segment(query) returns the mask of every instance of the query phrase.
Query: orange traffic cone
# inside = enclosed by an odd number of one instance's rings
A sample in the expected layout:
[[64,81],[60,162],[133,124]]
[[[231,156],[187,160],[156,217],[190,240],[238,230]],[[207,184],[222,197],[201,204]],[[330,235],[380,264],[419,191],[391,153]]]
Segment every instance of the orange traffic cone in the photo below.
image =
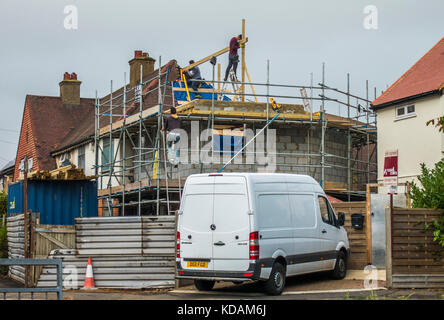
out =
[[91,257],[89,257],[86,272],[85,278],[84,285],[83,289],[95,289],[93,274],[92,264],[91,263]]

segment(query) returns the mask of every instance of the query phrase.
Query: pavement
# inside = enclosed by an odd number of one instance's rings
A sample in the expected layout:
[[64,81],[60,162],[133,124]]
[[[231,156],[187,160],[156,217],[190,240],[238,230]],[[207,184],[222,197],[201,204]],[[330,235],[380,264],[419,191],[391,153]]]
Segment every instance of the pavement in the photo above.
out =
[[[363,271],[350,271],[344,280],[331,280],[328,274],[322,273],[287,278],[286,288],[281,296],[269,296],[262,293],[260,284],[256,282],[237,284],[222,282],[217,283],[212,291],[204,292],[196,291],[194,284],[174,289],[148,289],[138,290],[106,289],[84,290],[65,290],[63,300],[70,300],[227,300],[349,300],[444,300],[444,289],[420,289],[414,290],[398,289],[386,290],[385,285],[385,274],[380,273],[381,280],[374,284],[377,288],[369,289],[365,288],[363,279],[367,276]],[[21,285],[10,279],[0,278],[0,287],[16,287]],[[18,298],[17,294],[8,294],[7,299],[14,300]],[[44,299],[44,294],[34,294],[34,299]],[[21,294],[21,299],[31,299],[30,295]],[[55,294],[49,293],[49,300],[57,299]]]

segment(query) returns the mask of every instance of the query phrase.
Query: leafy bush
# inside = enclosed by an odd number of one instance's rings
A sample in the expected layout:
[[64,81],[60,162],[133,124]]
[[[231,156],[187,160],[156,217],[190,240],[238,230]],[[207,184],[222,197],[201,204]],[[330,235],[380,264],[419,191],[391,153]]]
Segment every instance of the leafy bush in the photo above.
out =
[[[3,226],[2,222],[0,222],[0,258],[7,258],[8,256],[7,233],[6,225]],[[8,267],[6,266],[0,266],[0,274],[6,274],[8,269]]]
[[434,240],[442,246],[444,247],[444,159],[435,164],[435,169],[428,169],[423,162],[421,165],[421,175],[417,176],[423,187],[417,186],[413,181],[411,187],[410,196],[412,200],[412,206],[415,208],[426,208],[441,209],[442,214],[438,221],[434,220],[431,224],[425,224],[425,231],[432,227],[434,236]]
[[[7,195],[1,191],[0,196],[0,258],[6,258],[8,257],[8,253],[7,234],[6,224],[2,224],[4,223],[7,212]],[[7,272],[8,268],[7,266],[0,266],[0,274],[4,274]]]
[[0,217],[3,217],[3,215],[7,214],[7,194],[3,192],[0,192]]

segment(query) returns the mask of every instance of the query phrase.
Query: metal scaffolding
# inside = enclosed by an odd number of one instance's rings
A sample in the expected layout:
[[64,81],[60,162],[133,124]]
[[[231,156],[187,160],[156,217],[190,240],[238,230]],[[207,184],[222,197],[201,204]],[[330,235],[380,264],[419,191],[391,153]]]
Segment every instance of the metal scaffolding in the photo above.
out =
[[[159,57],[157,74],[148,79],[142,79],[143,70],[140,66],[140,83],[132,87],[127,87],[125,74],[123,87],[115,91],[111,80],[109,95],[99,99],[96,92],[95,109],[95,171],[98,181],[98,195],[101,207],[111,215],[150,215],[171,214],[178,208],[185,176],[180,175],[182,163],[177,169],[178,177],[174,178],[172,174],[173,166],[168,162],[165,133],[162,131],[165,112],[173,106],[180,107],[175,98],[175,92],[170,75],[172,70],[162,65]],[[239,123],[254,129],[265,127],[272,115],[268,98],[284,100],[309,102],[311,109],[307,117],[294,120],[284,117],[278,117],[274,122],[274,126],[305,127],[307,131],[308,150],[276,152],[271,155],[303,157],[307,159],[306,164],[293,164],[292,166],[304,169],[307,174],[312,174],[312,170],[320,170],[320,184],[325,187],[325,169],[336,168],[346,171],[346,190],[329,193],[341,195],[349,201],[356,196],[365,196],[365,188],[359,189],[354,186],[375,182],[377,177],[376,164],[372,159],[376,157],[376,116],[369,107],[369,90],[367,81],[365,98],[350,93],[350,77],[347,73],[347,90],[341,90],[325,85],[325,64],[322,65],[322,81],[314,86],[312,74],[310,85],[271,84],[269,80],[269,62],[267,61],[267,83],[237,82],[240,87],[251,87],[252,93],[241,92],[219,91],[223,81],[215,79],[214,64],[212,80],[199,80],[213,86],[206,90],[211,93],[211,106],[208,114],[178,113],[182,121],[198,120],[206,124],[206,128],[214,131],[215,123]],[[265,118],[227,115],[218,114],[216,109],[221,95],[236,98],[246,106],[255,103],[248,98],[263,99]],[[346,137],[347,152],[346,157],[326,152],[326,134],[333,129]],[[316,130],[320,130],[321,139],[318,150],[312,150],[310,143]],[[346,109],[346,117],[335,116],[330,112],[334,105],[338,106],[340,116],[341,106]],[[142,104],[146,97],[157,95],[157,104],[147,105]],[[208,172],[200,159],[198,172]],[[319,104],[319,110],[315,112],[313,104]],[[277,166],[289,166],[285,163],[276,163]],[[301,91],[300,95],[291,94],[295,91]],[[185,106],[193,102],[188,101],[180,106]],[[267,128],[264,137],[269,137]],[[270,90],[277,90],[276,94],[272,94]],[[310,90],[310,94],[306,95],[306,90]],[[189,152],[196,152],[190,148]]]

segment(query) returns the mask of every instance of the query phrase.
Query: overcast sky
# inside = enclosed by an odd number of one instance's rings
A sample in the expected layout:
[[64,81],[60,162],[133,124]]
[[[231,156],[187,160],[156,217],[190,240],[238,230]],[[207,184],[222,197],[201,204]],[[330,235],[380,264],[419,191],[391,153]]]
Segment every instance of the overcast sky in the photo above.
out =
[[[310,85],[310,73],[313,73],[315,84],[321,81],[322,62],[326,62],[326,84],[346,90],[346,74],[351,73],[351,91],[365,97],[365,80],[369,79],[370,97],[374,97],[374,86],[380,92],[394,81],[444,36],[444,24],[442,0],[339,0],[335,1],[317,0],[306,1],[292,0],[229,0],[221,1],[197,0],[170,0],[166,1],[138,0],[113,1],[107,0],[42,0],[36,1],[0,0],[0,168],[15,156],[26,94],[57,96],[64,71],[76,72],[82,82],[81,97],[95,97],[95,89],[102,95],[108,94],[110,79],[116,88],[123,85],[123,74],[130,71],[128,62],[137,49],[146,51],[157,60],[160,55],[163,63],[175,58],[182,67],[191,59],[197,60],[225,47],[232,36],[241,33],[241,19],[246,18],[246,30],[249,40],[246,50],[246,63],[253,82],[265,82],[267,78],[266,60],[270,59],[270,83]],[[78,11],[78,28],[67,30],[64,26],[64,7],[74,5]],[[378,19],[377,29],[365,29],[363,22],[369,14],[364,13],[364,7],[374,5],[377,9]],[[201,66],[203,77],[212,79],[212,67],[208,63]],[[227,64],[227,55],[218,58],[223,71]]]

